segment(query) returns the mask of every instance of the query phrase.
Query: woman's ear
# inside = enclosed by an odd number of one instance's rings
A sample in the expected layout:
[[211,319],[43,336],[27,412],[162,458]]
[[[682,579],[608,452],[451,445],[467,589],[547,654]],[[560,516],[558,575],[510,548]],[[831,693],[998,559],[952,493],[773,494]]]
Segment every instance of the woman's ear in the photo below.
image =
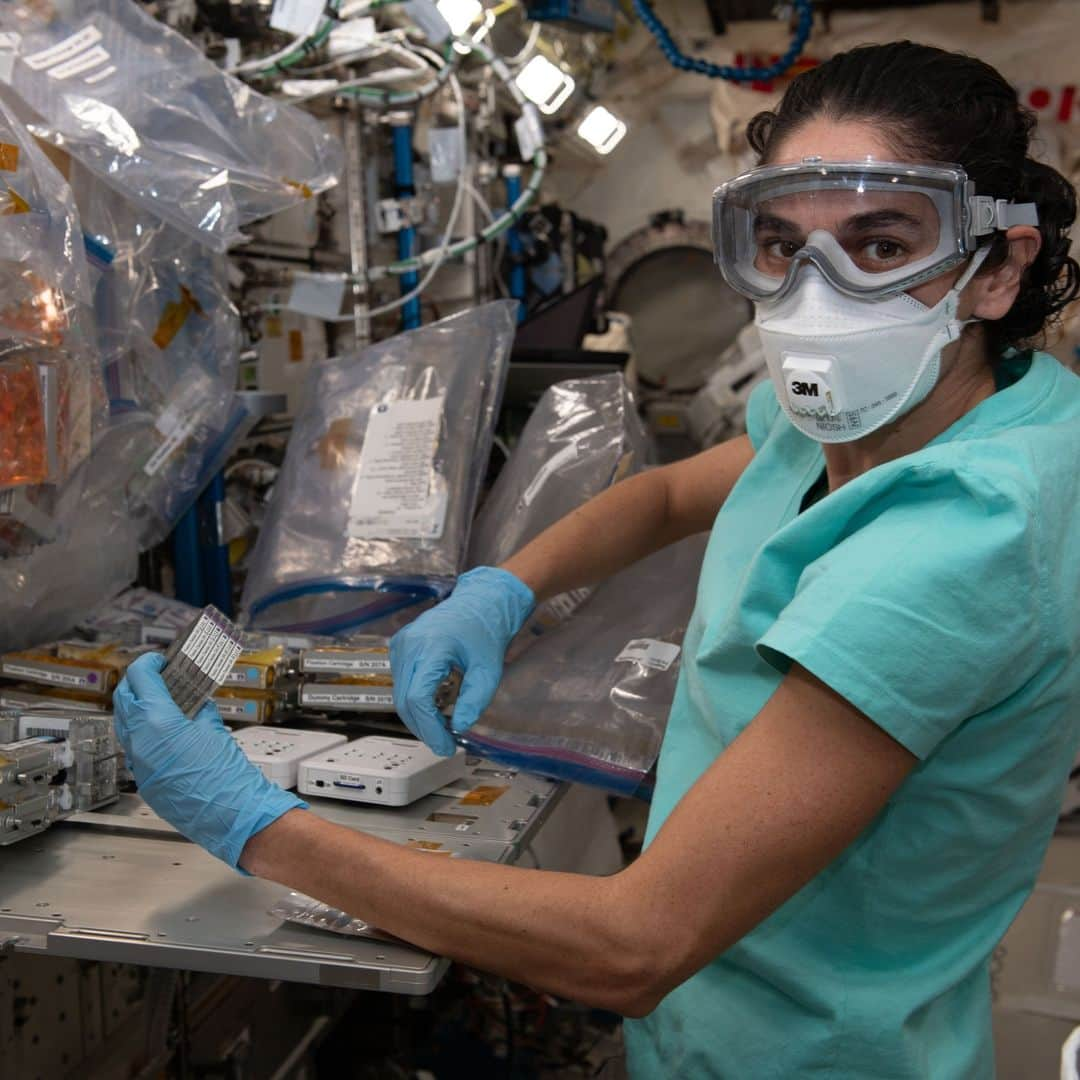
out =
[[1041,235],[1037,227],[1024,225],[1011,227],[1005,234],[1008,244],[1008,252],[1004,261],[997,267],[984,275],[977,275],[970,284],[972,309],[971,314],[981,319],[991,321],[1003,318],[1013,306],[1019,291],[1023,274],[1036,258],[1041,246]]

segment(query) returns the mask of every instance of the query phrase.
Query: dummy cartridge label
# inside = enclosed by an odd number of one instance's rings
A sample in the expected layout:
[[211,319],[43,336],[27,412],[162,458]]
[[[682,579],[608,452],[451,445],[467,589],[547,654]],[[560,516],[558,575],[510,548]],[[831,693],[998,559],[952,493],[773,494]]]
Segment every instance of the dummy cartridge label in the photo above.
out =
[[307,706],[321,705],[342,708],[364,708],[393,710],[393,695],[391,690],[380,691],[358,690],[312,686],[307,686],[301,689],[301,704]]

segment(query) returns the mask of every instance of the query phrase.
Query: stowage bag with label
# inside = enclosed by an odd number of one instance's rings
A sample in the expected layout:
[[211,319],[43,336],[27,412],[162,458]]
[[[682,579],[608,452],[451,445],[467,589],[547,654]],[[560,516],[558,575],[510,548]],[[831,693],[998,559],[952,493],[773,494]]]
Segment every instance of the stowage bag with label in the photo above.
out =
[[515,329],[516,301],[497,301],[386,340],[355,354],[327,362],[313,373],[304,411],[297,417],[286,457],[252,560],[243,598],[244,615],[254,626],[340,633],[448,592],[464,566],[470,527],[487,461]]
[[708,534],[701,534],[667,547],[609,579],[561,626],[544,635],[525,654],[508,664],[494,702],[468,734],[468,747],[483,756],[509,765],[597,786],[614,793],[648,795],[650,771],[657,760],[676,686],[681,645],[693,608]]
[[63,148],[125,195],[218,252],[241,239],[243,225],[289,207],[334,185],[342,167],[342,147],[312,116],[260,94],[218,68],[194,46],[130,0],[55,0],[47,4],[0,4],[0,27],[7,35],[0,44],[0,60],[12,88],[38,116],[33,133]]

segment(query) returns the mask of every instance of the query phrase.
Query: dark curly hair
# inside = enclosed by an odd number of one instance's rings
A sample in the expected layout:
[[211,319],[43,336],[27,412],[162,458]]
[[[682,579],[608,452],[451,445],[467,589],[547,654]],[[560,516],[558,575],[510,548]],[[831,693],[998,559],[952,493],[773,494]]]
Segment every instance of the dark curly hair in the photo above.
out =
[[[976,58],[907,41],[862,46],[838,55],[794,79],[776,110],[759,113],[748,124],[747,139],[763,164],[791,132],[816,116],[878,124],[896,152],[909,160],[960,164],[976,186],[977,193],[1037,205],[1042,246],[1034,262],[1025,271],[1016,300],[1004,318],[984,323],[991,358],[998,359],[1010,348],[1040,344],[1047,328],[1080,292],[1080,265],[1070,257],[1068,232],[1076,216],[1076,194],[1071,184],[1056,170],[1031,158],[1028,153],[1037,118],[1020,103],[1016,91],[994,68]],[[1007,255],[1007,240],[998,232],[980,273],[998,267]]]

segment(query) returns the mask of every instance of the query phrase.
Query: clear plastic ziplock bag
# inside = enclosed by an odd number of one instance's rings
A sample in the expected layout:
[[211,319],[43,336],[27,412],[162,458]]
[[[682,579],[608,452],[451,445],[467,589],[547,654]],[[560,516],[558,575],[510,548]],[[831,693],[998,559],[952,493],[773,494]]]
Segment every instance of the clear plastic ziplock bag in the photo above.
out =
[[221,252],[243,238],[242,226],[313,196],[335,184],[343,163],[340,144],[312,117],[291,106],[271,100],[221,70],[190,43],[129,0],[54,0],[47,4],[0,4],[0,29],[8,33],[5,44],[12,88],[42,119],[33,132],[71,153],[110,184],[199,241]]
[[176,386],[164,406],[154,417],[140,411],[118,419],[111,430],[121,448],[119,461],[126,463],[126,491],[133,520],[139,524],[140,546],[145,549],[163,541],[222,465],[233,447],[247,434],[253,421],[239,396],[223,381],[195,367],[184,384]]
[[68,170],[94,267],[93,301],[106,389],[112,417],[138,410],[158,413],[193,370],[204,372],[229,387],[234,386],[242,335],[239,314],[229,298],[227,257],[212,252],[121,195],[79,163],[69,159]]
[[284,464],[252,557],[242,605],[244,616],[255,627],[333,634],[368,625],[392,612],[447,594],[464,565],[470,528],[488,458],[515,329],[516,301],[496,301],[379,343],[356,355],[329,361],[313,373],[305,410],[297,417]]
[[88,457],[95,428],[104,419],[104,399],[90,313],[90,287],[81,226],[70,188],[8,107],[0,102],[0,302],[0,490],[27,485],[63,485]]
[[[138,561],[137,523],[131,519],[123,486],[126,467],[114,432],[106,432],[95,446],[93,454],[68,484],[56,492],[47,521],[59,523],[55,533],[28,552],[0,559],[0,594],[3,598],[5,618],[0,619],[0,652],[65,637],[84,615],[127,587],[137,577]],[[13,509],[13,521],[29,513],[15,497]],[[2,545],[4,516],[0,515],[0,541]]]
[[66,163],[92,259],[93,300],[111,422],[122,457],[117,463],[117,480],[129,494],[133,517],[139,521],[143,547],[162,541],[211,476],[210,466],[221,445],[243,423],[246,413],[236,402],[234,389],[241,339],[240,316],[228,297],[227,259],[197,243],[115,191],[75,160]]
[[609,579],[564,624],[538,640],[527,653],[508,665],[493,703],[466,736],[467,749],[499,763],[596,786],[618,794],[648,796],[649,775],[657,760],[678,678],[681,645],[693,608],[708,534],[700,534],[665,548]]
[[[530,416],[511,455],[484,502],[474,524],[469,552],[469,566],[499,565],[550,526],[615,483],[642,470],[653,458],[652,443],[637,413],[636,405],[621,373],[563,382],[547,389]],[[578,589],[546,601],[534,614],[509,655],[515,656],[528,641],[557,625],[590,595],[590,589]]]

